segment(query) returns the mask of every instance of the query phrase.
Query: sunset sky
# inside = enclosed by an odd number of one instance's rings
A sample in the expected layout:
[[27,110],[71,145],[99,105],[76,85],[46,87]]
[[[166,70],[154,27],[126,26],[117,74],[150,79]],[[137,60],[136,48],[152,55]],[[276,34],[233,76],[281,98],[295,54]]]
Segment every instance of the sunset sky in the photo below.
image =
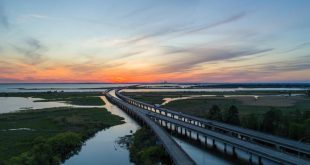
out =
[[159,82],[163,81],[174,82],[310,82],[310,0],[200,0],[53,0],[0,0],[0,83],[15,82]]

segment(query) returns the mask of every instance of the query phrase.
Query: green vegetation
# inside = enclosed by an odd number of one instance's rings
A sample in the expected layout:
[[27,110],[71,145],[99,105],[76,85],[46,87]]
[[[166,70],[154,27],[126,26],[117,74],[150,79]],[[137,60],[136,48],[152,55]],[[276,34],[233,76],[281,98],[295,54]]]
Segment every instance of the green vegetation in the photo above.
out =
[[307,90],[306,92],[306,96],[308,96],[309,98],[310,94],[310,90]]
[[43,100],[39,100],[35,102],[44,102],[59,101],[63,101],[70,104],[76,105],[93,106],[98,106],[103,105],[105,104],[100,97],[92,96],[85,96],[81,97],[72,97],[62,98],[58,98]]
[[240,125],[239,113],[237,107],[233,105],[226,111],[226,112],[224,116],[225,116],[224,120],[222,120],[226,123],[234,125]]
[[[198,97],[182,100],[177,100],[162,106],[173,110],[192,115],[219,121],[241,126],[243,127],[266,132],[277,135],[292,138],[290,139],[300,140],[304,142],[310,142],[310,99],[307,95],[299,96],[289,96],[289,93],[286,93],[286,96],[271,96],[273,95],[277,95],[282,92],[276,91],[253,91],[252,93],[243,91],[241,92],[211,92],[218,96]],[[170,98],[190,96],[199,94],[202,95],[210,94],[210,92],[150,92],[145,94],[148,96],[143,98],[143,93],[139,93],[139,95],[132,98],[154,104],[155,102],[160,105],[163,101],[162,98]],[[264,95],[260,95],[257,99],[253,95],[259,94],[265,93]],[[135,93],[124,93],[131,97]],[[231,96],[241,94],[244,95],[248,95],[250,96]],[[229,97],[223,97],[223,95],[232,95]]]
[[212,120],[222,121],[222,114],[220,109],[217,105],[213,105],[208,112],[207,117],[208,118]]
[[49,109],[34,110],[30,110],[12,113],[0,114],[0,164],[37,164],[39,165],[58,164],[78,152],[84,141],[93,136],[97,132],[103,129],[119,124],[123,124],[123,118],[113,115],[104,108],[47,108]]
[[172,98],[188,96],[199,95],[216,95],[222,97],[224,96],[222,95],[275,95],[304,94],[310,93],[310,90],[306,91],[298,90],[300,91],[285,91],[287,90],[279,91],[269,91],[260,90],[258,91],[227,91],[223,92],[213,91],[192,91],[172,92],[120,92],[123,94],[132,98],[142,101],[144,100],[144,102],[152,104],[160,104],[163,102],[162,98]]
[[150,130],[144,127],[136,131],[133,135],[133,140],[131,145],[130,146],[130,155],[131,159],[135,164],[140,165],[152,165],[161,163],[164,164],[172,164],[172,163],[169,157],[162,147],[156,144],[156,139],[155,137]]
[[36,102],[43,102],[58,101],[62,101],[71,104],[76,105],[95,106],[104,105],[104,102],[98,97],[102,95],[102,94],[98,92],[87,92],[83,93],[79,92],[31,92],[27,93],[0,93],[0,97],[27,97],[40,98],[45,100],[39,100]]

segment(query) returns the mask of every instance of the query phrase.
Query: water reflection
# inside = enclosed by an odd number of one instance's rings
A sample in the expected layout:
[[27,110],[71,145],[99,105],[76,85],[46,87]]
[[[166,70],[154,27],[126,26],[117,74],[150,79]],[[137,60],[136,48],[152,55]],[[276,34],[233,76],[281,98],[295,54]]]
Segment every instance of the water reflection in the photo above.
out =
[[0,113],[4,113],[13,112],[21,110],[38,109],[50,108],[59,107],[73,107],[77,108],[81,107],[94,108],[101,108],[105,106],[91,106],[73,105],[68,103],[62,102],[51,101],[45,102],[36,102],[44,99],[37,98],[33,98],[29,97],[28,98],[20,97],[0,97],[0,105],[1,105],[0,109]]
[[121,110],[117,107],[111,104],[105,97],[100,97],[106,102],[105,108],[109,110],[112,113],[121,117],[125,118],[125,124],[114,126],[105,130],[99,132],[91,139],[89,139],[83,147],[79,154],[72,157],[63,164],[68,165],[81,165],[90,164],[94,165],[111,164],[123,165],[132,164],[129,160],[129,151],[125,148],[118,145],[116,141],[120,137],[131,134],[130,131],[135,132],[140,126],[126,114]]
[[0,109],[0,113],[14,112],[14,111],[30,109],[39,109],[57,107],[61,107],[70,106],[70,105],[65,103],[59,102],[34,102],[43,99],[35,98],[11,97],[0,97],[0,105],[1,105]]
[[164,89],[160,88],[162,89],[124,89],[121,91],[128,92],[187,92],[185,91],[192,92],[227,92],[244,91],[297,91],[308,90],[305,88],[213,88],[189,89]]
[[223,159],[223,157],[220,157],[214,154],[212,154],[205,150],[196,146],[192,145],[185,141],[179,138],[174,137],[174,138],[179,145],[186,151],[197,164],[202,165],[208,164],[213,165],[232,165],[236,163],[231,162],[226,159]]
[[215,95],[193,95],[191,96],[178,97],[172,98],[163,98],[164,102],[163,101],[162,105],[165,105],[173,101],[180,100],[190,99],[193,98],[206,97],[217,96]]

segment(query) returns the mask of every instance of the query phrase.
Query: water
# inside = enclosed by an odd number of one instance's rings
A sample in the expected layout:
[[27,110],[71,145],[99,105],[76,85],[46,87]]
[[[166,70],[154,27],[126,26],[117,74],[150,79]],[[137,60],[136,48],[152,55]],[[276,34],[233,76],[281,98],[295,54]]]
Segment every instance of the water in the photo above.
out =
[[307,88],[210,88],[192,89],[164,89],[160,88],[162,89],[124,89],[121,91],[128,92],[187,92],[185,91],[192,92],[228,92],[245,91],[298,91],[307,90]]
[[126,123],[121,125],[114,126],[105,130],[98,132],[93,138],[88,140],[81,150],[78,155],[76,155],[65,161],[64,165],[81,165],[90,164],[94,165],[111,164],[123,165],[132,164],[129,160],[129,151],[126,149],[119,146],[115,141],[120,137],[124,137],[125,135],[129,135],[131,130],[134,132],[141,127],[125,113],[117,107],[113,105],[104,97],[101,98],[106,102],[105,108],[113,114],[120,116],[124,118]]
[[213,165],[232,165],[236,163],[231,162],[213,154],[212,154],[205,150],[196,146],[194,146],[183,140],[175,137],[174,138],[179,145],[184,149],[197,164],[202,165],[208,164]]
[[[78,92],[82,92],[89,91],[100,92],[104,89],[114,87],[124,87],[133,85],[137,84],[110,84],[102,83],[90,84],[80,83],[82,84],[76,83],[22,83],[18,84],[0,84],[0,92],[40,92],[53,91]],[[191,89],[187,89],[185,88],[190,87],[190,85],[170,84],[161,88],[162,84],[154,84],[153,86],[161,89],[126,89],[123,91],[136,92],[166,92],[189,91],[211,91],[209,92],[216,91],[259,91],[264,90],[274,91],[285,90],[285,91],[289,90],[293,91],[294,90],[307,90],[307,88],[213,88]],[[171,89],[171,88],[176,86],[184,89]],[[141,85],[144,86],[149,86],[147,85]],[[170,89],[166,89],[166,88],[170,88]]]
[[163,102],[164,101],[161,105],[165,105],[173,101],[182,100],[190,99],[192,98],[207,97],[213,97],[217,95],[193,95],[191,96],[180,97],[170,98],[163,98]]
[[36,102],[34,101],[41,100],[43,99],[33,98],[14,97],[0,97],[0,113],[14,112],[15,111],[29,109],[39,109],[57,107],[64,107],[73,106],[68,104],[59,102]]
[[29,98],[19,97],[0,97],[0,113],[4,113],[13,112],[21,110],[38,109],[50,108],[59,107],[93,107],[100,108],[104,106],[84,106],[74,105],[63,102],[37,102],[35,101],[43,100],[45,99],[35,98],[27,97]]
[[66,83],[30,83],[28,84],[0,84],[0,92],[40,92],[53,91],[58,90],[56,91],[74,92],[93,91],[98,91],[100,92],[106,88],[117,87],[123,87],[133,85],[135,84],[82,84],[70,83],[72,84]]

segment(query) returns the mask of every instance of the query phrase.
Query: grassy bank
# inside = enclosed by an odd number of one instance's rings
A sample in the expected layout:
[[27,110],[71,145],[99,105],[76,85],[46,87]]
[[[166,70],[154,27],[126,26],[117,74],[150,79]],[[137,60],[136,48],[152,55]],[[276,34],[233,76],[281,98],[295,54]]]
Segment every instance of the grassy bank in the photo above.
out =
[[60,101],[75,105],[94,106],[104,105],[104,102],[98,97],[103,95],[99,92],[50,92],[30,92],[28,93],[0,93],[0,97],[27,97],[40,98],[44,100],[39,100],[36,102],[43,102]]
[[32,110],[12,113],[0,114],[0,164],[58,164],[78,152],[84,141],[93,136],[97,132],[103,129],[119,124],[123,123],[122,118],[112,114],[103,108],[48,108],[50,109]]
[[132,142],[129,149],[130,151],[130,157],[133,162],[138,165],[145,165],[164,164],[172,164],[172,163],[169,157],[162,147],[162,146],[156,144],[156,138],[149,129],[148,129],[144,127],[136,131],[133,135]]

